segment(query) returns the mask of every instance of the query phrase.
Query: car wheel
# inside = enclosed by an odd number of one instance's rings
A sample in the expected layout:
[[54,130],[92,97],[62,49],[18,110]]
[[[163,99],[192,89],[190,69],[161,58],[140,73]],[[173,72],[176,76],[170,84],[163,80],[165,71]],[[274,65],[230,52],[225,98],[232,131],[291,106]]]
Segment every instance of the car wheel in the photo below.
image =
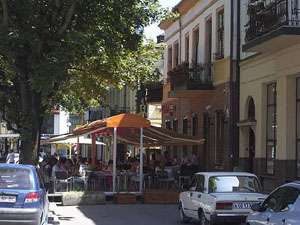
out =
[[201,210],[203,209],[199,210],[199,215],[200,225],[213,225],[211,222],[207,220],[203,211]]
[[189,219],[185,214],[183,209],[181,205],[180,207],[179,212],[180,219],[180,223],[184,224],[189,222],[190,221],[190,217]]

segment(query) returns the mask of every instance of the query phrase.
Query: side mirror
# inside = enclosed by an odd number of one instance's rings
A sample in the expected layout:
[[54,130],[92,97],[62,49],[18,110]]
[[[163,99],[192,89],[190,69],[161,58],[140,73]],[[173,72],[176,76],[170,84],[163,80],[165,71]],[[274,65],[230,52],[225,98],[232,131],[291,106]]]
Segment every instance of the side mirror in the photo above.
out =
[[260,204],[262,203],[256,203],[258,204],[253,204],[251,207],[252,210],[256,212],[262,212],[266,211],[266,208],[265,207]]
[[182,188],[184,191],[189,190],[190,186],[188,184],[184,184],[183,183]]

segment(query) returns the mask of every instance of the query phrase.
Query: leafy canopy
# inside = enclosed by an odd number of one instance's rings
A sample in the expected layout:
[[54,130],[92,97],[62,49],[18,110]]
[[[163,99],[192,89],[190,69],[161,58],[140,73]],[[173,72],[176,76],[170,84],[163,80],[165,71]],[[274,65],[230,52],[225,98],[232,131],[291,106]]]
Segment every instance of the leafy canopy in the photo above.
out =
[[0,102],[3,106],[3,114],[7,120],[20,127],[29,126],[23,122],[30,113],[24,105],[19,103],[24,102],[24,87],[26,91],[26,96],[31,98],[29,109],[40,117],[57,104],[62,104],[71,110],[77,110],[88,106],[96,101],[100,95],[104,93],[109,85],[129,84],[134,86],[139,81],[151,78],[154,61],[158,59],[161,53],[160,48],[155,47],[153,43],[142,45],[144,27],[163,17],[166,11],[159,9],[158,0],[0,0],[0,69],[6,73],[0,73]]

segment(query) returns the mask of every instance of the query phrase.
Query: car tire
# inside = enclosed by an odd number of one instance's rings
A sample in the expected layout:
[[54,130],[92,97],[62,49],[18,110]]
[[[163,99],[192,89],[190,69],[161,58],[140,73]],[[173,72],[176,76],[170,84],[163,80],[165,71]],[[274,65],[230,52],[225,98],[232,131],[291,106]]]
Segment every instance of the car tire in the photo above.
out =
[[204,213],[202,209],[200,209],[199,212],[199,217],[200,225],[214,225],[209,221],[207,220]]
[[182,205],[181,204],[179,210],[180,222],[181,224],[185,224],[190,222],[190,218],[187,217],[184,212]]

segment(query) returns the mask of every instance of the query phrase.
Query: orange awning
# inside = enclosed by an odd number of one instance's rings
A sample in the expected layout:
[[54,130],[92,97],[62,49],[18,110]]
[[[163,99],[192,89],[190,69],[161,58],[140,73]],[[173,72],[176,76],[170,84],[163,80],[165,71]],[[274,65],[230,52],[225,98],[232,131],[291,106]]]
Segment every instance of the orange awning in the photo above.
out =
[[168,130],[168,129],[151,126],[150,121],[141,116],[133,114],[121,114],[101,120],[95,121],[88,124],[75,129],[72,134],[78,136],[76,135],[94,134],[97,136],[112,136],[112,128],[118,128],[118,137],[121,141],[135,145],[139,145],[140,141],[140,134],[138,130],[141,128],[144,128],[144,145],[148,147],[155,146],[185,145],[197,145],[205,143],[203,138],[197,137],[192,137],[187,135],[179,134],[173,131]]
[[73,133],[76,135],[80,135],[90,133],[94,133],[102,129],[111,128],[146,128],[151,126],[151,125],[150,121],[141,116],[135,114],[123,113],[125,114],[121,114],[100,120],[98,120],[82,126],[78,128],[74,129]]

